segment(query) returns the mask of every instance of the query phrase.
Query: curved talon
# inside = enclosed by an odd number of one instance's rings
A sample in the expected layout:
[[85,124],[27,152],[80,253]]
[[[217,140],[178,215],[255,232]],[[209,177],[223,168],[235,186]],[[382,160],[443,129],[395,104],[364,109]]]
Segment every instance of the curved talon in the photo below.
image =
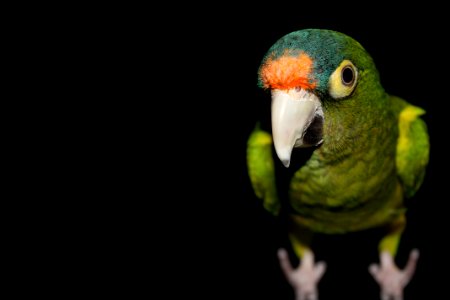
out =
[[318,294],[317,285],[325,272],[326,268],[326,264],[323,262],[314,263],[314,254],[310,251],[305,251],[299,267],[295,269],[292,266],[289,260],[288,255],[285,249],[279,249],[278,256],[281,268],[285,276],[295,291],[296,296],[296,300],[318,300]]
[[380,298],[383,300],[403,300],[403,290],[410,281],[414,274],[419,256],[419,251],[415,248],[410,254],[407,264],[404,270],[400,270],[395,264],[394,260],[391,254],[387,251],[380,253],[380,265],[372,264],[369,267],[369,271],[380,286],[381,291]]

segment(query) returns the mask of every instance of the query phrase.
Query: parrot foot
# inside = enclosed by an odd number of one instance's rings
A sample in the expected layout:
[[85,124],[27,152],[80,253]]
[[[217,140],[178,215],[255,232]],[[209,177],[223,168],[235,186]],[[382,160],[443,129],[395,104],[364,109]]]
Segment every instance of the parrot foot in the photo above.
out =
[[285,249],[280,249],[278,252],[278,256],[281,268],[288,281],[294,289],[296,297],[296,300],[318,300],[318,294],[317,285],[326,270],[326,264],[323,262],[319,262],[314,266],[314,254],[310,251],[305,251],[299,267],[295,269],[292,266],[289,260],[288,255]]
[[381,294],[380,293],[381,300],[403,300],[403,289],[410,281],[414,274],[419,256],[419,251],[416,249],[411,252],[407,264],[404,270],[400,270],[395,264],[393,257],[389,252],[385,251],[380,254],[381,265],[371,264],[369,267],[369,271],[380,286]]

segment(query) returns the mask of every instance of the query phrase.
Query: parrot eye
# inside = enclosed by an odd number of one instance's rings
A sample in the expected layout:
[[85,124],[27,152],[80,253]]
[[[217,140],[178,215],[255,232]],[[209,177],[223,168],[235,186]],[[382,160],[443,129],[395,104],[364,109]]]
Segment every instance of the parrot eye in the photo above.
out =
[[341,74],[342,79],[342,83],[347,86],[351,86],[354,80],[354,72],[351,66],[347,66],[342,69],[342,76]]
[[358,77],[358,73],[356,68],[351,61],[345,59],[333,73],[330,77],[329,82],[329,93],[332,97],[336,99],[340,99],[349,96],[353,91],[355,89]]

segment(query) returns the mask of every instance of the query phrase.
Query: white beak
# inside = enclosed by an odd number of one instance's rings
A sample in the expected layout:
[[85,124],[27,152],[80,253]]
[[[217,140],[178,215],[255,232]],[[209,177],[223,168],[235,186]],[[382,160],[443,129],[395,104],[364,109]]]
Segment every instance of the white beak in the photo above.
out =
[[322,139],[314,144],[310,144],[304,140],[305,134],[313,121],[317,118],[323,119],[323,113],[321,103],[318,97],[312,93],[302,89],[292,89],[287,91],[277,90],[272,90],[272,133],[276,152],[279,158],[285,167],[289,167],[292,151],[294,147],[306,147],[318,145],[322,142]]

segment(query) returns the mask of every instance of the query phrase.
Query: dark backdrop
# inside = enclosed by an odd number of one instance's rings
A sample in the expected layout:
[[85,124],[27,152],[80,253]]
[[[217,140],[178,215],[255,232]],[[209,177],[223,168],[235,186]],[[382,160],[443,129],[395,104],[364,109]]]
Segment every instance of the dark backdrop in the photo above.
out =
[[[101,293],[124,289],[127,295],[138,292],[155,294],[151,299],[293,299],[292,291],[280,272],[276,252],[279,247],[289,247],[283,221],[268,214],[253,194],[246,170],[246,141],[257,120],[268,116],[269,95],[256,87],[258,67],[268,48],[283,35],[303,28],[322,28],[340,31],[354,37],[373,55],[386,90],[426,109],[424,118],[428,125],[431,139],[431,158],[424,184],[416,196],[408,202],[408,225],[399,249],[398,264],[403,266],[410,250],[417,247],[421,253],[417,274],[406,291],[406,300],[446,298],[448,261],[448,168],[447,164],[448,114],[448,82],[447,11],[425,3],[413,14],[405,9],[396,13],[378,3],[360,3],[361,11],[349,11],[349,2],[339,2],[340,9],[324,13],[327,4],[320,2],[314,8],[277,1],[263,4],[244,12],[244,8],[216,2],[195,7],[194,3],[172,4],[165,17],[158,8],[132,9],[130,15],[110,14],[103,10],[98,14],[117,22],[117,29],[110,22],[99,19],[99,31],[86,26],[94,40],[100,41],[110,33],[112,43],[96,54],[89,39],[84,54],[93,59],[93,67],[104,56],[107,75],[120,78],[110,90],[114,95],[118,87],[125,91],[115,99],[102,96],[98,111],[89,104],[85,110],[108,119],[98,121],[101,131],[86,125],[94,142],[110,138],[113,142],[92,155],[92,143],[80,144],[99,170],[85,171],[76,176],[99,187],[98,193],[87,192],[81,195],[89,204],[80,208],[93,216],[95,227],[77,214],[75,227],[84,226],[87,234],[76,234],[84,241],[88,235],[88,244],[80,243],[74,254],[64,257],[84,268],[75,281],[76,287],[96,286]],[[376,248],[380,235],[377,230],[340,236],[320,236],[314,241],[313,248],[318,258],[327,261],[328,270],[320,284],[320,299],[378,299],[378,289],[367,271],[368,264],[378,261]],[[85,72],[78,77],[95,76],[95,85],[101,75]],[[86,21],[82,18],[72,24],[77,28]],[[88,267],[77,263],[87,257]],[[61,234],[72,241],[72,236],[65,231]],[[117,109],[121,113],[111,113],[107,107]],[[132,66],[131,70],[120,70],[125,66]],[[63,268],[72,271],[64,262]],[[110,127],[114,120],[118,127]],[[97,250],[96,244],[105,244]],[[103,180],[108,187],[98,183]]]

